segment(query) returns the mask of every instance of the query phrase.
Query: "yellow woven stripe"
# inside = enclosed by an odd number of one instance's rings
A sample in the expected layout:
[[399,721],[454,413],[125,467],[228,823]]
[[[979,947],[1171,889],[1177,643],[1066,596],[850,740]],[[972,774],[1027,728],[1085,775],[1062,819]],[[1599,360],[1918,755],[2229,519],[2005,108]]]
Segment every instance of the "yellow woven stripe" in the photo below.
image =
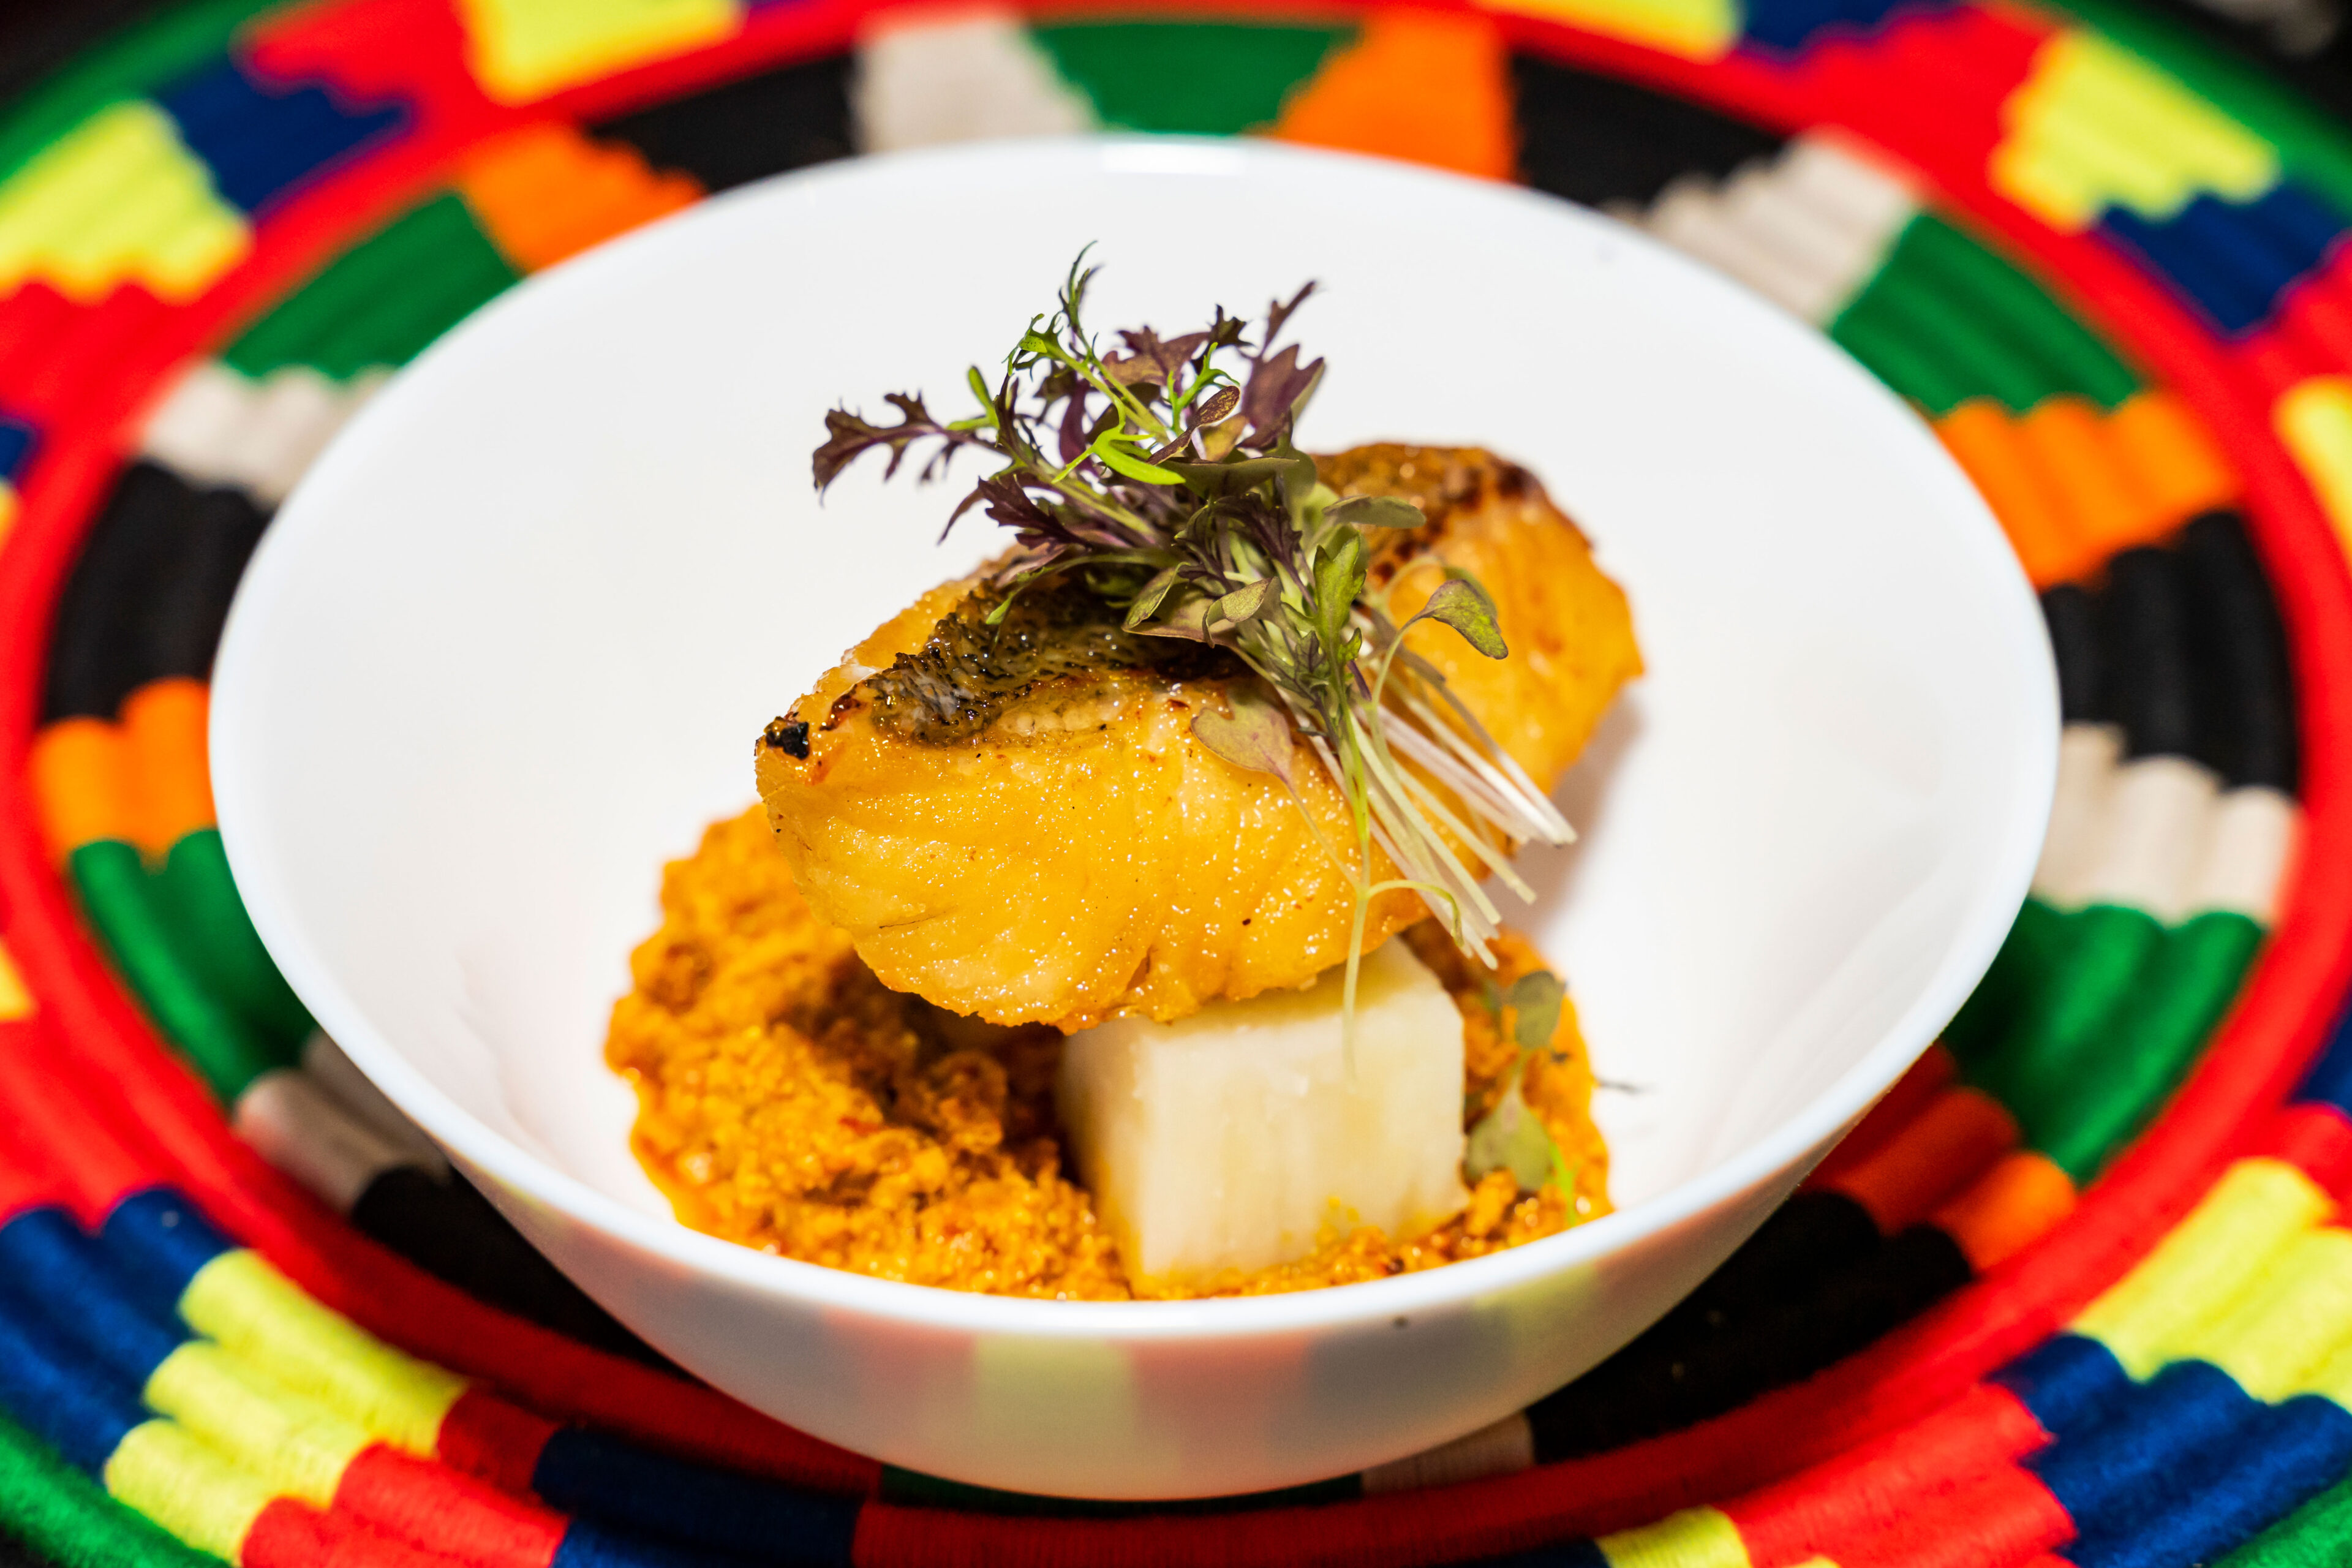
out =
[[2170,216],[2200,191],[2242,201],[2267,190],[2280,175],[2277,155],[2270,144],[2147,61],[2096,34],[2069,29],[2054,36],[2037,54],[2028,78],[2005,102],[2000,115],[2010,132],[1992,155],[1988,174],[1995,188],[2065,232],[2086,227],[2108,204],[2126,206],[2156,221]]
[[1596,1542],[1613,1568],[1750,1568],[1750,1561],[1739,1533],[1728,1517],[1713,1508],[1702,1507],[1680,1511],[1653,1524],[1603,1537]]
[[2232,1308],[2199,1331],[2184,1336],[2173,1351],[2174,1358],[2199,1358],[2221,1367],[2252,1396],[2274,1403],[2307,1390],[2313,1373],[2327,1361],[2352,1323],[2352,1233],[2330,1226],[2301,1235],[2284,1246]]
[[738,30],[741,13],[736,0],[459,0],[458,8],[467,27],[470,68],[489,97],[505,104],[531,101],[565,88],[724,39]]
[[191,1546],[234,1563],[253,1522],[274,1498],[270,1488],[258,1479],[243,1472],[174,1423],[158,1418],[131,1428],[110,1457],[101,1473],[104,1485],[111,1495]]
[[94,301],[122,282],[141,282],[169,301],[190,300],[246,254],[251,233],[243,216],[217,196],[205,166],[184,147],[172,121],[152,102],[129,100],[99,110],[0,184],[0,294],[33,278],[44,279],[75,300]]
[[[0,1022],[15,1021],[31,1016],[36,1010],[35,1003],[5,946],[0,946]],[[0,534],[5,534],[6,498],[4,486],[0,486]]]
[[323,1508],[331,1504],[347,1467],[374,1439],[359,1425],[315,1402],[291,1393],[211,1342],[197,1341],[182,1345],[156,1367],[143,1391],[145,1402],[282,1490]]
[[1735,0],[1478,0],[1483,8],[1566,22],[1571,26],[1696,60],[1714,60],[1728,51],[1741,23]]
[[189,1324],[291,1392],[320,1401],[395,1447],[421,1456],[433,1455],[443,1418],[467,1386],[463,1378],[395,1351],[313,1300],[256,1253],[240,1249],[222,1254],[197,1272],[181,1299],[180,1311]]
[[2343,542],[2352,549],[2352,379],[2331,375],[2312,377],[2295,384],[2281,396],[2272,413],[2275,430],[2308,479]]
[[2074,1324],[2074,1331],[2101,1340],[2136,1378],[2145,1378],[2195,1343],[2210,1342],[2211,1329],[2294,1245],[2325,1220],[2335,1206],[2327,1194],[2299,1169],[2280,1160],[2250,1157],[2229,1168],[2202,1201],[2133,1270],[2090,1306]]

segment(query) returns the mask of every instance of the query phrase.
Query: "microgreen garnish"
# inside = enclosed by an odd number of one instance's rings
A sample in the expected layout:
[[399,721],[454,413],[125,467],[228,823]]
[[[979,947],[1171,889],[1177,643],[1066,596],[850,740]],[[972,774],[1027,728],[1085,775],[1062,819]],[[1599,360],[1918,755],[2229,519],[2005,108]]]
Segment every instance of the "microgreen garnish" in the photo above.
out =
[[[1202,710],[1192,725],[1200,742],[1233,765],[1276,775],[1299,798],[1293,735],[1304,741],[1350,807],[1354,855],[1324,842],[1355,890],[1343,1011],[1352,1020],[1358,959],[1370,901],[1389,890],[1414,890],[1448,921],[1457,944],[1487,963],[1497,911],[1478,883],[1484,868],[1529,898],[1507,861],[1507,839],[1568,842],[1569,825],[1454,695],[1435,666],[1402,644],[1404,629],[1423,619],[1447,624],[1486,657],[1507,656],[1490,597],[1457,572],[1401,627],[1367,594],[1367,530],[1418,528],[1425,520],[1412,503],[1387,496],[1340,500],[1293,443],[1293,427],[1325,371],[1276,340],[1315,285],[1269,307],[1255,341],[1249,321],[1217,311],[1206,328],[1165,340],[1147,326],[1117,332],[1120,352],[1104,353],[1081,317],[1092,270],[1081,254],[1063,284],[1053,315],[1032,318],[993,387],[977,366],[966,377],[979,411],[950,421],[933,416],[919,395],[891,394],[895,425],[835,409],[812,464],[820,492],[863,453],[881,448],[893,475],[919,444],[936,443],[919,468],[930,480],[967,447],[1004,459],[956,505],[947,526],[978,505],[1018,542],[995,573],[998,619],[1024,587],[1052,573],[1077,572],[1132,633],[1195,640],[1231,651],[1265,682],[1231,693],[1231,714]],[[1376,844],[1399,874],[1376,879]]]
[[1548,1183],[1556,1184],[1566,1197],[1573,1194],[1573,1176],[1559,1148],[1540,1117],[1524,1103],[1523,1086],[1527,1069],[1537,1052],[1549,1050],[1559,1024],[1565,994],[1559,980],[1548,971],[1535,971],[1521,977],[1507,991],[1487,985],[1487,1004],[1499,1020],[1506,1008],[1514,1016],[1513,1037],[1517,1049],[1499,1101],[1470,1128],[1464,1166],[1466,1176],[1474,1183],[1493,1170],[1508,1169],[1522,1192],[1536,1192]]

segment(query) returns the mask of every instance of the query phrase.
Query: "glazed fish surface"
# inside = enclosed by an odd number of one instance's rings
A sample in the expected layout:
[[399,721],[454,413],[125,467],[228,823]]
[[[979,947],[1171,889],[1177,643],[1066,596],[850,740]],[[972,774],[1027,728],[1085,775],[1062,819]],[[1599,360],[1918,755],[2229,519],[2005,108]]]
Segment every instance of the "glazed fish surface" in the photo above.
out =
[[[933,590],[856,647],[760,739],[757,784],[799,890],[887,986],[998,1024],[1050,1023],[1068,1032],[1129,1013],[1167,1023],[1216,1001],[1307,984],[1347,955],[1354,913],[1353,868],[1337,859],[1356,843],[1346,801],[1301,742],[1288,779],[1236,766],[1202,743],[1191,725],[1202,710],[1225,711],[1256,678],[1226,648],[1122,631],[1118,612],[1068,574],[1031,586],[991,626],[1003,592],[986,574]],[[1620,687],[1642,668],[1624,595],[1594,563],[1588,542],[1527,471],[1480,449],[1375,445],[1315,459],[1320,480],[1341,498],[1395,495],[1420,506],[1423,526],[1365,530],[1368,594],[1401,626],[1454,573],[1468,573],[1490,594],[1509,658],[1482,657],[1446,626],[1425,621],[1405,636],[1507,754],[1547,793],[1576,757]],[[1370,902],[1364,950],[1429,913],[1419,895],[1392,889]]]

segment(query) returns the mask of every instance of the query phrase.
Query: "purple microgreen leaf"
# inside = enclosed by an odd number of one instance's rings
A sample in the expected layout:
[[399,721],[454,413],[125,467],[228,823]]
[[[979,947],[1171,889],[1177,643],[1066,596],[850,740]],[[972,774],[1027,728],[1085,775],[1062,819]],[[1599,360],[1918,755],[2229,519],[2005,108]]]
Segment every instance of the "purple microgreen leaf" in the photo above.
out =
[[822,493],[858,456],[880,447],[889,453],[884,478],[894,476],[912,442],[936,437],[951,447],[974,441],[971,434],[951,430],[931,416],[919,396],[893,392],[884,399],[899,410],[902,418],[897,426],[881,426],[843,408],[831,410],[824,416],[829,437],[812,453],[812,468],[816,489]]
[[1290,345],[1273,356],[1254,364],[1241,397],[1241,407],[1254,435],[1270,443],[1286,432],[1295,408],[1310,394],[1324,367],[1321,360],[1301,367],[1297,345]]
[[1197,423],[1203,426],[1218,425],[1229,418],[1239,405],[1241,398],[1241,389],[1236,385],[1229,384],[1221,387],[1202,403],[1197,413]]
[[1228,693],[1229,713],[1205,707],[1194,716],[1190,730],[1204,747],[1228,763],[1245,771],[1267,773],[1292,785],[1296,743],[1291,722],[1282,706],[1254,681],[1238,685]]
[[1400,498],[1386,496],[1363,496],[1342,500],[1324,514],[1332,521],[1358,527],[1401,529],[1414,529],[1423,525],[1427,520],[1416,505]]

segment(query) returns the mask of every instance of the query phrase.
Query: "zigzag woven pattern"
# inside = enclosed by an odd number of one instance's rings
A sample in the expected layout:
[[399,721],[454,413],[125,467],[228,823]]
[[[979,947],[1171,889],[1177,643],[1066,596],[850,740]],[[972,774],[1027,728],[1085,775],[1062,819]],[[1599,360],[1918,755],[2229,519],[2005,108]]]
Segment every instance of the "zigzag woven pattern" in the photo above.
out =
[[[2288,3],[2202,17],[2177,0],[1509,0],[1263,11],[1215,0],[1058,0],[1030,14],[818,0],[190,0],[94,41],[0,107],[0,1563],[281,1568],[676,1568],[681,1564],[1609,1563],[1616,1568],[2323,1564],[2352,1552],[2352,123],[2329,117],[2352,102],[2331,10]],[[516,279],[719,189],[823,160],[950,140],[1099,128],[1272,136],[1410,159],[1608,207],[1812,321],[1919,409],[1989,499],[2039,588],[2060,662],[2065,721],[2059,802],[2032,897],[1986,981],[1937,1046],[1726,1268],[1640,1341],[1529,1410],[1428,1455],[1285,1494],[1152,1510],[986,1493],[881,1467],[780,1427],[680,1377],[541,1262],[315,1029],[245,919],[214,826],[204,748],[207,673],[231,592],[274,509],[325,441],[391,372]]]

